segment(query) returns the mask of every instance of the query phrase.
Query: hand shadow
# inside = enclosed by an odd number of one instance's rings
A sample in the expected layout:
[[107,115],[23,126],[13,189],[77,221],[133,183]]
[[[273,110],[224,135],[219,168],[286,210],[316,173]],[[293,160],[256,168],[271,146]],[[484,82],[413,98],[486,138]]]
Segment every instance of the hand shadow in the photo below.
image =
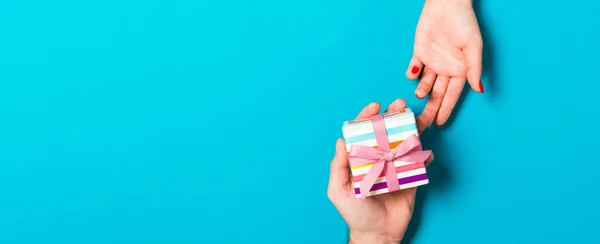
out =
[[[447,143],[443,139],[442,135],[444,128],[451,124],[459,113],[466,96],[471,93],[471,88],[467,85],[463,91],[461,96],[455,107],[453,112],[449,119],[441,129],[433,128],[428,128],[421,136],[425,149],[432,149],[435,155],[435,159],[427,168],[427,172],[431,182],[427,186],[420,187],[417,191],[415,206],[412,219],[403,239],[402,244],[410,244],[414,239],[423,220],[427,216],[423,216],[423,208],[427,198],[434,192],[443,192],[452,187],[453,182],[450,169],[453,164],[451,161],[452,156]],[[491,29],[484,18],[478,17],[478,22],[484,44],[482,65],[483,69],[482,80],[487,88],[485,94],[494,98],[499,92],[499,88],[496,82],[497,76],[494,67],[495,60],[493,39],[490,34]],[[481,0],[473,0],[473,7],[476,14],[482,12]]]
[[427,168],[427,173],[430,180],[429,184],[418,188],[416,196],[415,205],[411,221],[402,241],[403,244],[412,242],[425,216],[423,216],[423,206],[426,199],[433,192],[437,191],[441,192],[445,191],[452,186],[452,178],[448,169],[453,164],[449,160],[452,158],[449,148],[444,146],[446,143],[440,136],[439,130],[431,128],[428,128],[421,136],[421,140],[423,141],[424,149],[429,149],[433,150],[435,156],[434,160]]

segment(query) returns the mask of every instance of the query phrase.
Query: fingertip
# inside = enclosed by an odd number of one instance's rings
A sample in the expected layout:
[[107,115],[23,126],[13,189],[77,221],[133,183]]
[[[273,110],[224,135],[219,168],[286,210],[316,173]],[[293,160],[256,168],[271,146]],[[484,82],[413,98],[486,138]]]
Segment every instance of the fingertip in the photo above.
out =
[[447,116],[438,114],[438,115],[435,120],[434,125],[438,128],[439,128],[444,125],[447,120]]
[[421,68],[416,65],[413,65],[411,69],[411,74],[414,74],[415,75],[419,73],[420,69]]
[[380,104],[376,102],[372,102],[368,105],[367,106],[367,107],[373,110],[379,110],[380,108]]
[[344,164],[344,163],[346,160],[348,154],[347,153],[347,149],[344,140],[340,138],[338,138],[336,142],[336,152],[334,158],[334,162],[337,162],[337,164]]
[[397,99],[391,103],[390,104],[386,110],[387,111],[394,111],[406,108],[406,104],[407,105],[405,100],[401,98],[399,98]]
[[474,68],[470,68],[467,73],[467,83],[468,81],[470,87],[476,92],[483,93],[483,86],[481,82],[481,69],[480,67],[476,67]]
[[422,99],[426,97],[426,93],[423,89],[419,87],[419,89],[418,87],[415,91],[415,95],[418,99]]
[[398,107],[398,109],[402,109],[407,107],[407,104],[405,100],[401,98],[396,99],[394,102],[396,102]]
[[338,138],[336,141],[336,153],[342,152],[346,152],[346,149],[344,140],[342,138]]
[[415,74],[411,72],[413,71],[407,70],[406,73],[406,77],[410,80],[417,80],[419,76],[419,73]]
[[434,161],[435,157],[433,153],[429,156],[429,158],[424,162],[425,164],[425,166],[427,166]]
[[434,123],[437,128],[439,128],[443,126],[448,120],[452,111],[447,112],[447,111],[442,112],[441,110],[436,117]]
[[376,102],[372,102],[362,109],[358,116],[356,117],[359,119],[367,118],[376,114],[379,113],[380,109],[380,104]]
[[413,56],[406,71],[406,75],[408,79],[412,80],[416,80],[421,72],[423,67],[423,65],[417,58]]
[[437,75],[437,74],[427,67],[425,67],[420,81],[417,86],[415,90],[415,94],[417,98],[422,99],[426,97],[432,90],[434,88],[434,84],[437,83],[436,78],[440,79]]
[[380,104],[376,102],[372,102],[367,106],[365,110],[366,110],[367,114],[365,114],[369,117],[379,113],[381,109],[381,105]]
[[465,53],[467,64],[468,64],[467,77],[466,77],[472,89],[477,92],[483,92],[483,88],[480,84],[482,71],[482,60],[483,44],[480,37],[478,38],[474,38],[471,43],[465,47],[464,51]]
[[480,80],[476,78],[470,78],[472,79],[468,79],[469,86],[470,86],[472,90],[479,93],[483,93],[483,86]]
[[330,187],[333,182],[333,185],[343,186],[347,184],[349,179],[349,164],[345,144],[343,139],[338,138],[336,142],[336,152],[330,166]]

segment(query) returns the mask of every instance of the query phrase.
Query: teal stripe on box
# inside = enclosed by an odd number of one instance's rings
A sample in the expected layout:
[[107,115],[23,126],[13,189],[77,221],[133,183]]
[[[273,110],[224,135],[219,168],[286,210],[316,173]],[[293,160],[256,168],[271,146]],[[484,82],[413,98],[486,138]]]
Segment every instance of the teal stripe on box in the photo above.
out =
[[[411,123],[411,124],[399,126],[398,127],[388,128],[386,131],[388,136],[417,129],[416,127],[416,123]],[[375,139],[375,136],[373,132],[368,133],[360,135],[347,138],[344,139],[347,144],[352,143],[373,139]]]

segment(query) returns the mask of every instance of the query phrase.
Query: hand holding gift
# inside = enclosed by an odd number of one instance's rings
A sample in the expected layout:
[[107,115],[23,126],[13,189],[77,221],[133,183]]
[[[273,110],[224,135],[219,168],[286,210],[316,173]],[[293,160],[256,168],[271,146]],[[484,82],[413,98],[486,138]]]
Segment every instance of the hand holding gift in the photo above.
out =
[[[350,227],[350,241],[357,243],[398,243],[402,238],[412,215],[416,190],[416,186],[428,183],[424,166],[433,159],[433,155],[421,150],[420,143],[416,137],[418,133],[416,129],[422,130],[421,126],[415,126],[414,131],[410,125],[415,120],[411,112],[404,114],[392,114],[391,119],[377,122],[372,119],[378,114],[380,107],[378,103],[372,103],[362,110],[357,119],[367,121],[373,128],[369,128],[363,125],[352,130],[367,132],[368,136],[360,135],[356,136],[347,130],[343,134],[350,142],[339,139],[336,146],[336,153],[331,165],[331,171],[328,189],[328,196]],[[379,163],[361,153],[356,166],[350,172],[348,156],[354,157],[347,152],[351,151],[352,145],[360,145],[360,149],[377,146],[380,154],[376,155],[377,160],[383,158],[383,162]],[[389,149],[379,146],[380,139],[372,138],[379,122],[392,122],[387,125]],[[404,100],[398,99],[388,107],[387,111],[400,111],[406,108]],[[369,175],[367,192],[363,191],[360,186],[365,179]],[[426,153],[425,162],[405,160],[414,152],[420,155],[412,155],[411,159],[421,160]],[[398,184],[390,188],[387,181],[394,176]],[[397,129],[389,131],[392,127]],[[402,145],[405,141],[410,143]],[[372,161],[367,163],[359,161]],[[373,153],[377,154],[375,149]]]

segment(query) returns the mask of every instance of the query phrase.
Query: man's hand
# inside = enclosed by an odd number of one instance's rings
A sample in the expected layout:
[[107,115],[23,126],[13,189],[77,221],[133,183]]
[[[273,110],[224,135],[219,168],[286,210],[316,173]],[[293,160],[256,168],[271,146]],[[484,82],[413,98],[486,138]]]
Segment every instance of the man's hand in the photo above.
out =
[[[400,191],[373,196],[362,199],[356,197],[349,172],[347,155],[345,143],[342,139],[338,139],[336,146],[336,153],[331,163],[331,169],[328,190],[328,196],[340,213],[350,228],[350,243],[367,243],[371,244],[388,243],[397,243],[402,239],[412,215],[415,198],[416,188],[405,189]],[[380,105],[376,103],[371,103],[362,110],[358,116],[360,118],[368,118],[379,113],[380,109]],[[388,110],[397,110],[407,107],[404,100],[399,99],[389,105]],[[433,155],[427,160],[426,165],[433,159]],[[419,132],[425,127],[419,126]]]
[[428,126],[434,122],[438,126],[443,125],[448,119],[459,98],[467,80],[474,91],[482,93],[484,89],[480,80],[482,69],[482,51],[483,45],[479,27],[472,5],[471,0],[426,0],[415,34],[414,54],[406,72],[407,78],[415,80],[422,73],[421,80],[414,94],[419,98],[424,98],[431,92],[430,98],[420,119],[422,123]]

